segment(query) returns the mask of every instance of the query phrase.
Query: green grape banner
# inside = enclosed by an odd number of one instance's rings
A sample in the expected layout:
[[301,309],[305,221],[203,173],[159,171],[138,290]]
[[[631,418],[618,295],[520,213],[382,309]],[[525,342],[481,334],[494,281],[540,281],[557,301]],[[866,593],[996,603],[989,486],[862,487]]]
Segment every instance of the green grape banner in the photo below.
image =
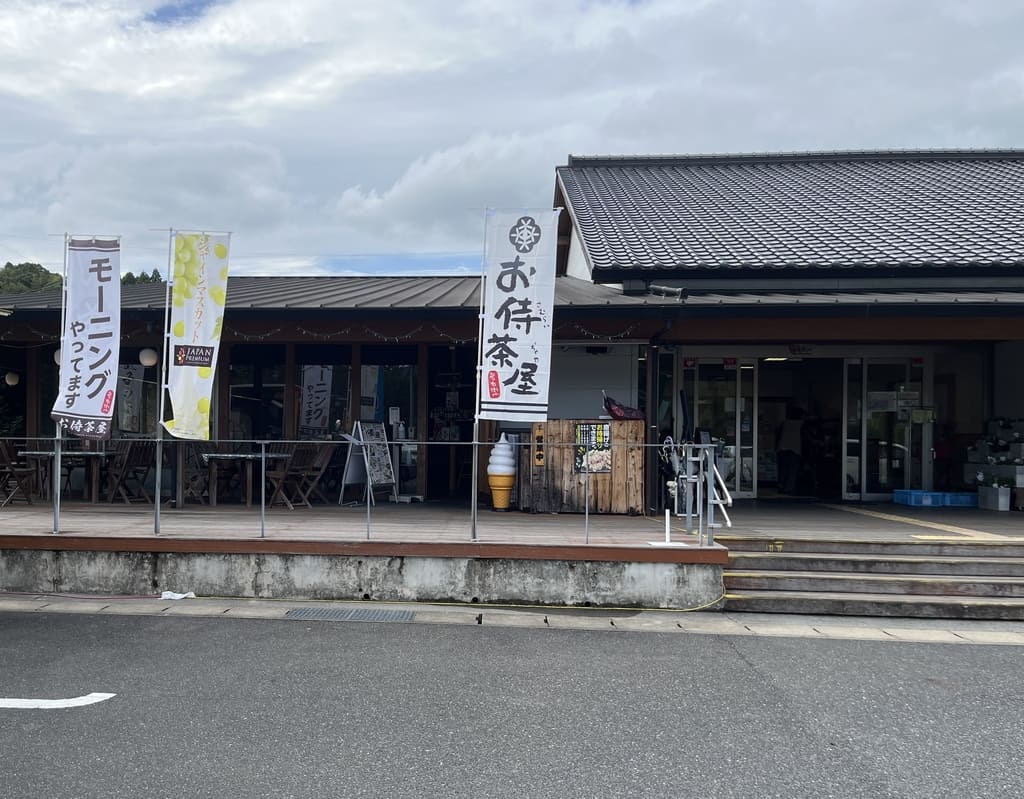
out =
[[173,437],[208,441],[210,435],[210,413],[215,367],[222,329],[227,287],[230,234],[211,235],[203,233],[175,232],[173,240],[170,295],[171,301],[168,336],[167,391],[172,407],[172,418],[162,423]]

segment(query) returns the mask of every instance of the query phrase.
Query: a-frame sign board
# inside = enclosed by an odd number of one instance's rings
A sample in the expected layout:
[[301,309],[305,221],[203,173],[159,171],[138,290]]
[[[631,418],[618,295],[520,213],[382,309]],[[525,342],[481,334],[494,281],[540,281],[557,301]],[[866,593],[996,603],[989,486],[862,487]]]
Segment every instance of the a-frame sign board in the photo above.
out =
[[343,437],[349,442],[339,497],[339,504],[343,503],[345,488],[349,485],[365,485],[367,502],[376,503],[372,492],[389,486],[397,498],[397,486],[384,424],[380,422],[357,422],[353,425],[352,435]]

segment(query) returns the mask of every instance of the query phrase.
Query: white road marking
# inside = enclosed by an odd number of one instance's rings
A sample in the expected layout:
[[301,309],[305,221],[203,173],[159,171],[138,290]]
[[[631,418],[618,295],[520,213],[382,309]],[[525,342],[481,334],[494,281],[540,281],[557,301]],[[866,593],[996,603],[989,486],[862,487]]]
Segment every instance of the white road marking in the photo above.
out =
[[110,699],[116,695],[112,693],[91,693],[87,695],[65,699],[36,699],[0,698],[0,708],[27,709],[60,709],[90,705]]

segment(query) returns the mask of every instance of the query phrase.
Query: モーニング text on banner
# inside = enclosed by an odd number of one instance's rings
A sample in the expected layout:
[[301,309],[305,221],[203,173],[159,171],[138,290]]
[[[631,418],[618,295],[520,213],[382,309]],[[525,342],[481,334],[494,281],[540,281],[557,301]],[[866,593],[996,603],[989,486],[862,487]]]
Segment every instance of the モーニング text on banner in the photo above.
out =
[[78,437],[101,440],[110,438],[115,401],[120,355],[120,317],[121,313],[120,240],[70,237],[67,241],[64,305],[64,324],[61,339],[58,394],[50,416],[62,429]]

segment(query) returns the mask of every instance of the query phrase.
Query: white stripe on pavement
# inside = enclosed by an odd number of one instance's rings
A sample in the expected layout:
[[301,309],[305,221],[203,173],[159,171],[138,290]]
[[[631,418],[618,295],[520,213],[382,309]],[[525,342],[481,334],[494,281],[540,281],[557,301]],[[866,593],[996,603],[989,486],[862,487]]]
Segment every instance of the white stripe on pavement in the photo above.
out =
[[27,709],[58,709],[90,705],[110,699],[116,695],[112,693],[91,693],[87,695],[65,699],[36,699],[0,698],[0,708]]

